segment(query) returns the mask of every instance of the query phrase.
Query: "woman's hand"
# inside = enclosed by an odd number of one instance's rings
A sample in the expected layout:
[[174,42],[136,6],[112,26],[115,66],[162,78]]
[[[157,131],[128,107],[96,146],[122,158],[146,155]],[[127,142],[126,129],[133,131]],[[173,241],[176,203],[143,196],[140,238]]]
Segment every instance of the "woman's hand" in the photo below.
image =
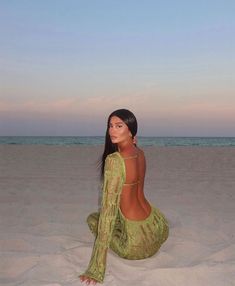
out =
[[96,285],[97,281],[95,279],[88,277],[84,275],[80,275],[79,277],[81,281],[82,282],[86,282],[87,285],[93,284],[91,285]]

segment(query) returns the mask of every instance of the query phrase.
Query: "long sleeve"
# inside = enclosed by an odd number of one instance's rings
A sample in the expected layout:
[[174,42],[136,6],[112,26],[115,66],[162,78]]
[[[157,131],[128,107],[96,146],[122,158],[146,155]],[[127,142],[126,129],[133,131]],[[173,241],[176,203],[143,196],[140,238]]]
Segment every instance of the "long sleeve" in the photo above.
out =
[[93,278],[99,282],[103,282],[105,273],[106,265],[107,250],[108,250],[110,243],[118,210],[120,199],[120,195],[123,182],[123,177],[122,166],[119,158],[117,154],[113,153],[106,157],[104,171],[103,191],[101,207],[98,226],[98,230],[97,235],[95,240],[91,257],[89,265],[86,271],[83,275]]

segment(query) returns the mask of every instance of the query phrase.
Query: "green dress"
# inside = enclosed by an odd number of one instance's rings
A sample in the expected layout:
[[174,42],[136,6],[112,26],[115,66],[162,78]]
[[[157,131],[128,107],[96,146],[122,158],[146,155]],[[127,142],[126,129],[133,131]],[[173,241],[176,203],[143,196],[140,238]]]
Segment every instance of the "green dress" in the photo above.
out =
[[119,152],[114,152],[106,157],[104,170],[103,193],[100,213],[93,213],[88,216],[87,221],[91,231],[96,237],[94,244],[90,262],[86,271],[82,274],[94,279],[102,283],[104,279],[106,264],[107,251],[110,248],[121,257],[127,259],[143,259],[154,255],[168,236],[169,232],[168,222],[160,210],[152,206],[150,215],[145,220],[131,220],[126,218],[122,213],[120,207],[120,196],[124,182],[125,184],[125,164],[123,159]]

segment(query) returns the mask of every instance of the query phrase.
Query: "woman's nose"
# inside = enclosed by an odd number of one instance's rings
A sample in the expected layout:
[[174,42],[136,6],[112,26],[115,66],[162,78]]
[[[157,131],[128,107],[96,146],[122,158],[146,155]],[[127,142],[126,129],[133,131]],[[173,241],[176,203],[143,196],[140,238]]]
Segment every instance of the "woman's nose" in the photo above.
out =
[[109,127],[109,133],[112,134],[113,134],[114,130],[114,128],[113,127]]

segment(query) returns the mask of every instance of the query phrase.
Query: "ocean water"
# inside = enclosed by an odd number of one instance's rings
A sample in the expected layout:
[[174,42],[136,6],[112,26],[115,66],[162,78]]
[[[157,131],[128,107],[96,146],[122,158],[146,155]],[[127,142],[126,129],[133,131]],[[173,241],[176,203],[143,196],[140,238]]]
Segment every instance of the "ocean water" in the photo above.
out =
[[[103,145],[106,139],[102,136],[0,136],[0,145],[4,144],[17,145],[28,145],[26,144],[35,145],[60,145],[64,146],[81,145]],[[137,137],[138,143],[136,143],[140,146],[221,146],[219,147],[231,146],[235,147],[235,137],[143,137],[139,136],[141,137]]]

